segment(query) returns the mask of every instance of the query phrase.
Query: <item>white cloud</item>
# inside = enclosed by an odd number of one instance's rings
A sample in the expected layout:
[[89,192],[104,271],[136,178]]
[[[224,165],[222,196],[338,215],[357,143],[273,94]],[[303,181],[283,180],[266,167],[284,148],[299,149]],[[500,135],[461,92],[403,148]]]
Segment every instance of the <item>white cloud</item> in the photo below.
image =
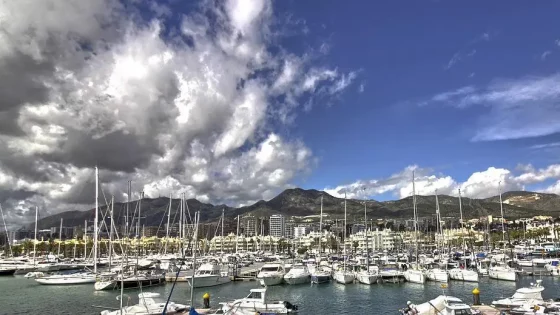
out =
[[460,61],[462,60],[462,56],[461,52],[456,52],[451,58],[448,62],[446,66],[445,67],[446,70],[448,70]]
[[560,196],[560,180],[558,180],[558,181],[544,189],[540,192],[546,193],[559,194]]
[[305,174],[314,163],[313,154],[303,142],[281,136],[275,130],[278,121],[288,124],[297,114],[300,106],[321,98],[342,95],[355,80],[358,73],[341,71],[334,66],[317,63],[313,50],[294,55],[285,47],[278,47],[275,28],[278,24],[269,0],[246,1],[228,0],[222,6],[205,0],[192,12],[174,12],[152,0],[148,7],[156,14],[145,21],[133,2],[125,11],[118,0],[23,1],[0,1],[0,14],[4,27],[0,38],[0,93],[4,97],[0,107],[0,202],[9,204],[4,208],[22,209],[36,205],[55,211],[87,207],[92,201],[93,165],[100,166],[104,191],[123,198],[127,180],[133,180],[135,192],[143,188],[149,196],[185,193],[201,200],[236,205],[274,196],[279,190],[289,187],[294,179]]
[[506,80],[496,81],[483,88],[477,88],[470,86],[456,90],[435,95],[429,101],[421,102],[421,105],[432,104],[438,104],[460,108],[464,108],[472,106],[485,106],[489,108],[479,120],[477,129],[472,138],[473,141],[485,141],[515,139],[542,136],[560,132],[560,108],[558,104],[560,97],[560,73],[544,77],[531,77],[515,80]]
[[[326,192],[334,196],[343,197],[346,191],[348,198],[362,199],[387,193],[391,193],[396,198],[404,198],[412,195],[413,190],[412,183],[413,170],[415,174],[415,187],[417,195],[433,195],[437,189],[438,194],[457,196],[460,188],[462,196],[473,198],[485,198],[498,195],[499,192],[525,190],[526,186],[544,182],[550,179],[560,179],[560,165],[556,164],[540,169],[536,169],[530,165],[520,165],[513,171],[502,168],[490,167],[486,170],[472,173],[463,183],[448,175],[436,174],[433,170],[410,165],[401,171],[386,178],[363,180],[359,180],[353,183],[338,186],[334,188],[325,188]],[[542,191],[547,192],[557,191],[558,183]]]
[[365,83],[361,83],[358,88],[358,92],[361,93],[363,93],[365,90]]
[[552,142],[554,143],[549,143],[533,145],[529,147],[530,149],[537,150],[553,148],[560,147],[560,142]]
[[540,58],[542,61],[546,60],[547,57],[553,53],[549,50],[546,50],[548,51],[544,51],[541,55]]

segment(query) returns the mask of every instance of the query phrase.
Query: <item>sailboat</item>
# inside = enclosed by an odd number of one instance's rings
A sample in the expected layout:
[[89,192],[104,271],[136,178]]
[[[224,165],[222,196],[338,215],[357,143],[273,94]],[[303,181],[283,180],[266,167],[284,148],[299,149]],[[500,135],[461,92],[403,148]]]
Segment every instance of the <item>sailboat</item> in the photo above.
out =
[[[94,287],[95,290],[114,290],[123,288],[128,289],[161,285],[165,283],[165,274],[158,269],[150,269],[153,261],[148,261],[144,263],[138,259],[138,251],[137,253],[136,265],[122,266],[120,274],[108,274],[98,276],[95,282]],[[141,217],[140,212],[141,206],[141,202],[143,198],[143,194],[142,192],[138,204],[138,215],[136,229],[137,237],[139,242],[140,224]],[[98,238],[94,234],[94,273],[96,273],[97,265],[97,252],[96,239]],[[97,233],[97,228],[95,228],[95,234]]]
[[[311,284],[319,284],[326,283],[330,282],[331,278],[331,274],[330,270],[324,270],[322,266],[318,265],[313,268],[309,267],[311,274]],[[319,255],[317,263],[318,264],[320,263],[320,255],[322,251],[321,243],[322,239],[322,229],[323,207],[323,196],[321,195],[320,218],[320,226],[319,230],[320,234],[319,239]]]
[[[488,274],[489,278],[493,279],[511,281],[516,281],[517,278],[515,270],[507,265],[505,261],[500,262],[495,262],[495,264],[488,269]],[[504,220],[505,220],[504,216],[502,199],[501,186],[501,182],[499,182],[499,192],[500,206],[502,221],[502,236],[503,234],[502,240],[505,245],[505,231]]]
[[[444,270],[434,266],[426,271],[425,274],[428,280],[439,282],[448,282],[449,277],[448,273]],[[437,231],[442,237],[442,244],[443,242],[443,236],[444,238],[443,229],[441,223],[441,218],[439,206],[438,196],[437,189],[435,193],[436,205],[436,227]],[[440,242],[437,242],[436,244],[436,245]],[[441,252],[440,255],[441,257]]]
[[334,278],[336,282],[343,284],[347,284],[352,283],[355,279],[355,275],[354,273],[347,270],[346,269],[346,233],[346,225],[347,209],[346,198],[346,194],[345,192],[344,207],[344,234],[343,261],[343,268],[339,270],[335,271],[333,278]]
[[415,249],[415,265],[412,266],[404,272],[404,276],[407,281],[410,282],[423,284],[426,280],[426,277],[423,271],[419,268],[418,261],[418,225],[417,210],[415,188],[415,181],[414,170],[412,175],[413,193],[413,205],[414,225],[415,231],[414,235]]
[[368,237],[367,220],[367,201],[364,201],[364,223],[365,229],[364,229],[366,249],[366,263],[365,270],[360,271],[356,274],[356,278],[358,282],[364,284],[368,284],[368,285],[377,283],[378,277],[379,276],[378,271],[378,267],[375,271],[370,269],[369,262]]
[[[467,281],[472,282],[478,282],[479,278],[478,272],[471,270],[467,269],[467,266],[465,262],[464,268],[455,268],[448,270],[449,278],[453,280]],[[464,231],[463,220],[462,206],[461,197],[461,191],[462,190],[458,189],[459,204],[460,216],[461,230]],[[465,238],[463,236],[463,250],[466,250]]]
[[[95,205],[94,248],[93,252],[94,258],[94,268],[93,272],[87,271],[88,270],[68,273],[59,273],[39,276],[35,278],[36,282],[43,285],[66,285],[87,284],[96,282],[97,267],[98,231],[98,218],[99,206],[98,202],[99,196],[99,171],[97,167],[95,167]],[[62,220],[61,222],[61,228],[62,226]]]

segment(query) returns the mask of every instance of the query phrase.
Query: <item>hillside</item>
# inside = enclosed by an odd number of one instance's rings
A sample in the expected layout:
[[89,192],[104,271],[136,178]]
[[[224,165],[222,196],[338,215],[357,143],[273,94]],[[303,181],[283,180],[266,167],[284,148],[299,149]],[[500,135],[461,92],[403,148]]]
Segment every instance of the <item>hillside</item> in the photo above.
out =
[[[258,216],[269,216],[273,214],[282,214],[288,216],[297,216],[316,215],[320,213],[320,200],[323,195],[323,211],[331,217],[342,218],[344,213],[344,199],[335,197],[317,190],[305,190],[297,188],[285,190],[273,199],[267,201],[261,200],[252,205],[236,208],[220,205],[205,204],[195,199],[186,200],[190,213],[201,211],[201,222],[217,221],[224,209],[227,217],[232,218],[238,215],[251,214]],[[530,192],[515,191],[502,194],[505,216],[512,218],[545,215],[560,216],[560,196],[552,194],[546,194]],[[367,200],[367,206],[368,218],[412,218],[412,196],[398,200],[380,202],[373,200]],[[495,196],[484,199],[462,198],[464,218],[471,218],[489,215],[500,216],[499,196]],[[169,206],[169,198],[142,199],[141,208],[141,214],[147,226],[159,226]],[[83,225],[85,220],[91,221],[94,217],[94,209],[84,211],[72,211],[56,214],[39,220],[39,228],[47,228],[57,226],[63,217],[65,226]],[[456,197],[442,195],[438,196],[442,217],[459,216],[459,201]],[[435,196],[417,196],[418,211],[420,217],[426,217],[435,214]],[[356,200],[348,199],[347,204],[348,221],[359,220],[363,217],[364,206],[362,200]],[[124,219],[126,211],[126,203],[116,203],[114,209],[114,215],[118,225]],[[179,220],[173,216],[178,212],[180,200],[174,198],[171,205],[172,211],[172,221]],[[130,216],[134,215],[139,201],[130,202],[129,209]],[[106,207],[102,206],[103,212]]]

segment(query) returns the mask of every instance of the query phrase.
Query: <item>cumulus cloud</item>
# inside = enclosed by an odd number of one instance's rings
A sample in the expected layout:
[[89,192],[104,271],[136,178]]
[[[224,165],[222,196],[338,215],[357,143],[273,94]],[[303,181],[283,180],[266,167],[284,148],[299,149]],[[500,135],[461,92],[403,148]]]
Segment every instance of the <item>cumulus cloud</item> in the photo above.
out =
[[549,76],[539,77],[530,77],[514,80],[504,80],[496,81],[485,87],[466,86],[452,91],[440,93],[421,103],[422,106],[435,105],[451,106],[461,109],[476,106],[484,106],[488,108],[479,119],[475,133],[472,137],[472,141],[486,141],[515,139],[544,136],[560,132],[560,109],[558,105],[560,100],[560,74],[557,73]]
[[[397,198],[404,198],[412,195],[413,191],[412,179],[414,171],[416,195],[433,195],[437,189],[438,194],[457,196],[460,188],[462,196],[473,198],[485,198],[499,194],[499,192],[525,190],[526,186],[544,182],[551,179],[560,179],[560,165],[554,164],[545,168],[537,169],[530,165],[520,165],[513,171],[502,168],[490,167],[486,170],[472,173],[465,181],[461,182],[448,175],[435,173],[432,169],[422,168],[416,165],[406,167],[405,169],[386,178],[366,180],[359,180],[353,183],[341,185],[334,188],[325,188],[326,192],[334,196],[341,197],[346,193],[349,198],[361,199],[383,194],[390,193]],[[559,192],[559,182],[541,191],[543,192]]]
[[[270,0],[203,1],[194,10],[181,12],[154,1],[133,2],[125,8],[118,0],[66,1],[51,0],[39,1],[0,1],[0,93],[3,97],[0,101],[0,201],[12,221],[26,216],[29,209],[37,205],[51,212],[87,207],[92,202],[93,166],[99,166],[105,193],[124,199],[127,180],[132,180],[136,191],[143,189],[150,196],[186,193],[192,198],[235,205],[270,197],[290,184],[294,178],[308,171],[314,160],[312,153],[300,140],[286,138],[274,130],[276,120],[288,124],[294,120],[302,104],[311,104],[317,99],[341,95],[353,82],[358,73],[319,63],[306,52],[298,56],[278,46],[275,15]],[[147,17],[146,6],[153,15]]]

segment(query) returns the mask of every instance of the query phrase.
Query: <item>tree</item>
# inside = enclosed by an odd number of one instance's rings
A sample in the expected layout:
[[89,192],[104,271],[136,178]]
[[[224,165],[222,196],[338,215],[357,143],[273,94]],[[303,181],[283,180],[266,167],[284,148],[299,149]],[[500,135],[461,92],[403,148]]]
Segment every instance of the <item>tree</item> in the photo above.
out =
[[307,251],[307,247],[303,246],[305,247],[302,247],[298,248],[297,253],[300,255],[304,255]]

